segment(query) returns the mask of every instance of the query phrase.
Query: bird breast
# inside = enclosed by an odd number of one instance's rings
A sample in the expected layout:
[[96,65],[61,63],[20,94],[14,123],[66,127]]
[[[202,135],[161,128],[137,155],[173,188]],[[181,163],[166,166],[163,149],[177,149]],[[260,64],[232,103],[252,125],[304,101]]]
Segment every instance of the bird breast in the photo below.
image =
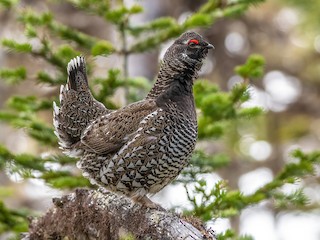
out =
[[195,146],[197,135],[197,127],[196,122],[191,119],[183,118],[159,108],[147,116],[140,122],[139,127],[135,135],[111,158],[101,170],[101,181],[115,191],[125,192],[124,193],[137,191],[139,189],[144,188],[150,193],[154,193],[160,190],[166,185],[173,180],[188,163]]

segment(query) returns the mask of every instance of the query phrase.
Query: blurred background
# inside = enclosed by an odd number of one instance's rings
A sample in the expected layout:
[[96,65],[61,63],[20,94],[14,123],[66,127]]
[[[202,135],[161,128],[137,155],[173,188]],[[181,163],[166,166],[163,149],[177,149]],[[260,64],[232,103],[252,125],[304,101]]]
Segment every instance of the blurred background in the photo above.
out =
[[[225,153],[231,156],[231,164],[215,173],[202,175],[211,187],[220,179],[226,179],[231,187],[238,188],[245,194],[251,193],[264,184],[270,181],[290,159],[289,152],[298,147],[307,152],[319,149],[320,135],[320,1],[278,0],[270,0],[249,9],[246,14],[237,18],[219,19],[213,26],[198,31],[215,46],[202,69],[200,76],[214,82],[224,91],[229,91],[234,84],[242,81],[233,71],[234,67],[244,63],[250,54],[258,53],[264,56],[266,60],[265,74],[262,79],[251,83],[250,91],[252,98],[245,106],[258,106],[264,109],[265,114],[254,119],[237,121],[219,141],[200,141],[198,147],[210,154]],[[310,199],[310,209],[303,211],[278,211],[272,208],[265,202],[243,211],[240,217],[231,220],[219,219],[209,222],[210,226],[219,233],[230,227],[235,229],[241,234],[248,234],[257,240],[296,240],[301,239],[320,240],[320,199],[320,177],[318,172],[316,177],[308,178],[296,185],[285,185],[283,190],[289,192],[301,186],[305,186],[305,193]],[[1,197],[10,208],[27,207],[42,212],[51,206],[51,197],[66,193],[51,188],[38,180],[24,180],[17,174],[0,172],[0,185],[11,192]],[[118,34],[104,21],[97,17],[86,14],[65,1],[56,1],[22,0],[23,7],[31,7],[40,11],[51,10],[59,21],[84,32],[110,41],[117,45]],[[42,61],[26,55],[12,54],[1,47],[0,52],[0,68],[24,65],[28,68],[30,78],[18,85],[9,85],[0,80],[0,107],[5,107],[5,103],[11,95],[35,95],[49,98],[58,94],[59,89],[43,84],[38,84],[31,78],[40,67],[49,73],[54,71]],[[146,11],[132,18],[130,23],[139,25],[161,16],[171,16],[182,22],[205,1],[175,0],[150,1],[142,0],[136,1],[128,0],[124,3],[129,5],[136,2],[144,7]],[[50,150],[29,138],[23,129],[15,129],[0,121],[0,142],[14,153],[31,153],[41,155],[50,154]],[[128,65],[128,76],[133,77],[142,76],[151,80],[155,78],[162,55],[171,42],[162,44],[160,49],[141,54],[130,55]],[[167,187],[153,198],[167,208],[176,206],[189,207],[185,190],[181,183]],[[24,40],[23,30],[17,21],[13,11],[0,11],[0,38],[11,38]],[[107,57],[97,57],[93,59],[96,66],[94,76],[102,76],[108,68],[122,66],[122,60],[115,55]],[[126,101],[120,91],[115,94],[114,101],[119,106],[124,105]],[[50,123],[52,119],[51,113],[45,112],[39,116]]]

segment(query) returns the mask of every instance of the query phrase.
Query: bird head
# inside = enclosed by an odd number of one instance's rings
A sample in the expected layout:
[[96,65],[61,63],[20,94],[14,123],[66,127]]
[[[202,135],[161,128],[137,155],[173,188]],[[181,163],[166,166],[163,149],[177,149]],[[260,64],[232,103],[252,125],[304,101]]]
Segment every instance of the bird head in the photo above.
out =
[[[202,65],[202,60],[208,55],[208,50],[214,48],[211,44],[204,40],[202,36],[194,32],[186,32],[177,39],[174,42],[167,50],[164,56],[156,82],[148,94],[146,98],[156,98],[162,95],[167,97],[171,95],[178,95],[182,93],[182,89],[186,89],[183,93],[187,92],[191,94],[192,90],[193,80],[197,79],[197,74]],[[168,89],[171,89],[168,96]],[[173,84],[175,88],[172,88]]]
[[193,32],[187,32],[183,34],[177,39],[175,41],[169,48],[165,54],[164,59],[164,61],[169,61],[172,59],[178,59],[188,63],[197,63],[202,62],[203,59],[207,56],[208,52],[208,50],[214,48],[213,45],[204,40],[202,36],[197,33]]

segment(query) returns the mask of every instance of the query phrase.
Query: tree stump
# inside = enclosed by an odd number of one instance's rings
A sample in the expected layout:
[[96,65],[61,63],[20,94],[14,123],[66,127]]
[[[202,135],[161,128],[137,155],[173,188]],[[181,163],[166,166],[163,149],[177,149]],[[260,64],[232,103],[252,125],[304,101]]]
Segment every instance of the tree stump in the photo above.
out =
[[129,198],[115,194],[101,188],[97,190],[78,189],[73,193],[69,194],[62,197],[53,199],[54,206],[42,217],[32,219],[30,223],[30,228],[28,233],[23,233],[22,240],[55,239],[74,239],[78,240],[97,239],[112,240],[125,239],[132,240],[136,239],[169,240],[173,239],[194,240],[215,240],[214,233],[212,230],[207,230],[200,220],[192,217],[183,219],[174,213],[163,210],[151,209],[132,202]]

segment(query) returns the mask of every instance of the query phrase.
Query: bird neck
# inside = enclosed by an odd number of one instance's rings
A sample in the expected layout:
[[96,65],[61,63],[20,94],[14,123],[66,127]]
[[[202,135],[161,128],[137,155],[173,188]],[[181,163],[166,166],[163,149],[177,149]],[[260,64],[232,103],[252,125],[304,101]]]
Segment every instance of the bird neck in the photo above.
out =
[[162,93],[157,97],[155,99],[157,106],[169,112],[171,112],[171,110],[178,111],[184,114],[184,116],[194,121],[196,121],[196,117],[194,99],[192,91],[192,80],[191,82],[190,80],[188,84],[182,84],[178,81],[174,81],[167,90]]
[[194,63],[190,63],[186,61],[181,61],[178,60],[174,61],[164,61],[161,66],[157,79],[153,87],[150,91],[146,97],[146,99],[152,99],[156,98],[163,93],[170,89],[172,85],[176,85],[177,84],[181,85],[181,89],[185,90],[184,92],[192,93],[192,88],[194,79],[197,78],[197,73],[201,66],[201,62]]

